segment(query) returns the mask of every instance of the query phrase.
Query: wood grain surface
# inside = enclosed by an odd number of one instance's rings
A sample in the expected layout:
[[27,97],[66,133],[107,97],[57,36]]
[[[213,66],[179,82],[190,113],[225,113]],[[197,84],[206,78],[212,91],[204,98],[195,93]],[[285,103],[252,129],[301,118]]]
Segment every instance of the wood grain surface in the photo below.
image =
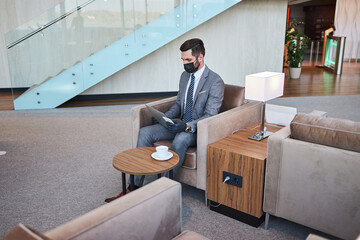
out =
[[[208,148],[207,195],[207,198],[211,200],[246,213],[259,218],[263,215],[262,207],[265,167],[265,163],[267,147],[267,138],[261,141],[255,141],[247,138],[259,130],[258,123],[242,131],[240,131],[230,136],[212,144]],[[242,188],[237,187],[223,182],[223,171],[229,172],[237,175],[242,176]],[[279,127],[267,126],[268,130],[274,132],[280,129]]]
[[179,157],[174,151],[168,150],[173,153],[173,157],[171,159],[164,161],[159,161],[152,158],[151,154],[155,152],[155,147],[144,147],[140,148],[137,148],[126,150],[116,155],[113,159],[113,167],[120,171],[128,174],[141,175],[152,175],[165,172],[170,170],[174,168],[179,162]]

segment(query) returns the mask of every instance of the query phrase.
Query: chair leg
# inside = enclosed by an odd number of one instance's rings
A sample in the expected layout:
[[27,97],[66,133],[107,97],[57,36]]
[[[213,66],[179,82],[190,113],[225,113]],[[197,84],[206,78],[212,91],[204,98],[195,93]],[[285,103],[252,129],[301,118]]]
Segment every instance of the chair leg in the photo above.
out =
[[266,213],[265,218],[265,228],[267,231],[268,227],[268,226],[270,215],[269,213]]
[[206,189],[204,192],[205,200],[205,204],[207,208],[208,206],[207,193]]

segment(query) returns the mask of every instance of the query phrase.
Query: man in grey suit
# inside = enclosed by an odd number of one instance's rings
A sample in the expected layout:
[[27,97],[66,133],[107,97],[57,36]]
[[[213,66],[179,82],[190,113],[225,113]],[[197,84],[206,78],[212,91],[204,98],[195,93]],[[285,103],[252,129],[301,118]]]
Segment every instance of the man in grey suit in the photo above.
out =
[[[202,40],[198,39],[191,39],[184,42],[180,47],[181,53],[181,58],[183,61],[185,70],[180,77],[179,89],[176,101],[172,107],[164,115],[173,120],[174,124],[167,122],[167,128],[159,124],[157,124],[141,128],[138,137],[137,147],[148,147],[153,146],[153,143],[160,140],[173,140],[170,149],[177,153],[180,159],[178,165],[174,170],[174,175],[178,172],[185,158],[186,151],[188,147],[196,145],[197,135],[197,124],[199,120],[218,114],[220,108],[222,104],[224,92],[224,83],[220,76],[208,68],[204,63],[205,49]],[[144,176],[135,176],[135,189],[143,185]]]

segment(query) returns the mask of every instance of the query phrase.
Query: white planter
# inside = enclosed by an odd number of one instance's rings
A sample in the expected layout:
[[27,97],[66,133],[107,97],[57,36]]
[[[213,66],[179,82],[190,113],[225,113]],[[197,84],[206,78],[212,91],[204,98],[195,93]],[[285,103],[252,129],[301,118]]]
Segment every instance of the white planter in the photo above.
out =
[[290,78],[293,79],[298,79],[300,77],[301,71],[301,67],[296,68],[292,67],[289,67]]

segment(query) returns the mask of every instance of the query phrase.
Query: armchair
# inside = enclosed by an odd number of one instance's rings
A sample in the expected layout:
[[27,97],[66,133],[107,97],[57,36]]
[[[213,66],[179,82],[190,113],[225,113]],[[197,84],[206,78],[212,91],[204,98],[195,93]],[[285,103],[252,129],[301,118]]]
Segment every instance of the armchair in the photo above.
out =
[[74,219],[43,234],[36,231],[21,224],[17,226],[6,235],[2,240],[26,240],[45,239],[60,240],[71,239],[76,240],[105,239],[109,240],[114,239],[157,239],[155,240],[178,239],[207,240],[209,239],[195,232],[189,231],[182,231],[182,204],[181,185],[173,180],[163,177],[127,195],[108,204],[102,206]]
[[[224,99],[219,114],[202,120],[198,122],[197,131],[197,146],[188,149],[183,165],[175,179],[179,181],[206,191],[207,167],[207,149],[208,145],[228,136],[234,132],[260,121],[261,103],[257,102],[253,102],[249,103],[244,100],[244,87],[225,84],[224,95]],[[144,105],[135,107],[131,109],[132,130],[132,146],[136,148],[139,129],[152,124],[151,115]],[[173,97],[149,103],[149,105],[165,113],[174,103],[177,97]],[[159,141],[153,145],[171,145],[171,141]]]
[[360,177],[359,173],[360,165],[360,123],[342,119],[327,118],[317,112],[309,114],[297,114],[290,125],[282,129],[269,137],[268,142],[263,209],[266,214],[265,229],[268,225],[270,215],[279,217],[307,226],[343,239],[354,239],[360,234]]

